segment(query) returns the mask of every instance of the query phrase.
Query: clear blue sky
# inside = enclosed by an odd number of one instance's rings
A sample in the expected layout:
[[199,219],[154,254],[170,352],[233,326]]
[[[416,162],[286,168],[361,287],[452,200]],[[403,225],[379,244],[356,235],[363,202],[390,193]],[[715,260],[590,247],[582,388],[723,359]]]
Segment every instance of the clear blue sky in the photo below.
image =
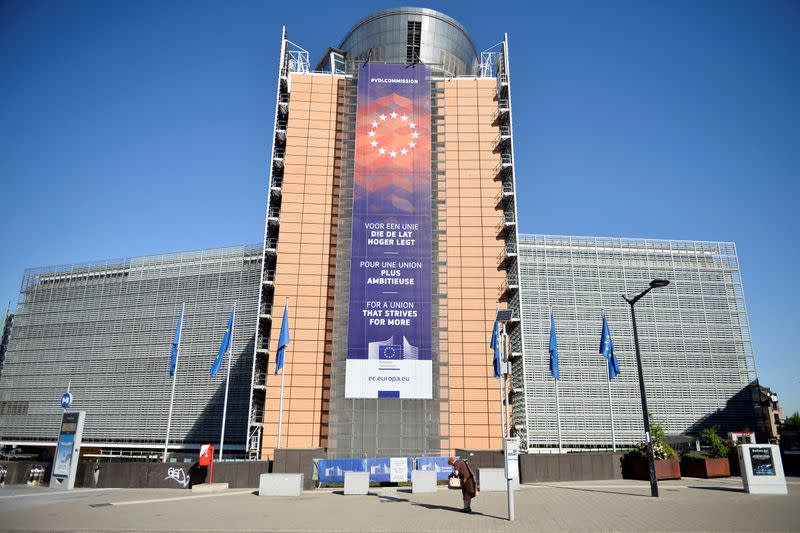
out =
[[[800,157],[800,3],[789,1],[623,2],[607,1],[535,3],[433,2],[426,5],[455,17],[468,28],[479,49],[488,48],[510,34],[521,232],[735,241],[738,246],[761,382],[777,391],[787,412],[800,409],[800,364],[795,353],[800,319],[796,270],[800,264],[798,201]],[[0,301],[16,300],[24,267],[257,242],[262,238],[280,25],[286,24],[291,39],[318,57],[361,17],[390,5],[371,2],[285,2],[277,10],[268,2],[136,1],[2,1],[0,7]]]

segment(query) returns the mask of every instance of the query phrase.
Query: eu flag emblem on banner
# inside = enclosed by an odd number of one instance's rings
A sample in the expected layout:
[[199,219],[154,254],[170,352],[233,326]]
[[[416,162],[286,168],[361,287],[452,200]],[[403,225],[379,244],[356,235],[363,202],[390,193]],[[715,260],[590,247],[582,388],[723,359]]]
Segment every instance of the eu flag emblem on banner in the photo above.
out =
[[280,335],[278,343],[275,366],[275,375],[277,375],[279,370],[283,368],[284,365],[285,351],[290,341],[288,321],[288,299],[285,306]]
[[226,331],[224,336],[217,356],[214,361],[210,370],[210,377],[214,377],[220,369],[224,358],[224,354],[229,350],[231,343],[231,339],[234,316],[234,312],[232,310],[229,320]]
[[620,370],[618,362],[614,352],[614,348],[613,341],[611,337],[606,317],[603,315],[603,321],[599,353],[606,357],[608,368],[608,376],[609,380],[613,380],[616,376],[620,374]]
[[182,326],[183,306],[182,308],[179,317],[178,323],[172,345],[170,363],[169,374],[171,377],[174,376],[177,364],[178,356],[178,352],[181,335]]
[[549,346],[550,360],[550,372],[555,380],[560,380],[560,375],[558,357],[558,352],[556,331],[553,314],[551,312],[551,322]]
[[402,359],[402,349],[400,345],[385,345],[380,347],[379,358],[381,360],[398,360]]
[[500,338],[499,323],[495,320],[490,344],[490,348],[494,351],[493,360],[493,374],[494,378],[501,378],[500,363],[500,343],[502,342]]

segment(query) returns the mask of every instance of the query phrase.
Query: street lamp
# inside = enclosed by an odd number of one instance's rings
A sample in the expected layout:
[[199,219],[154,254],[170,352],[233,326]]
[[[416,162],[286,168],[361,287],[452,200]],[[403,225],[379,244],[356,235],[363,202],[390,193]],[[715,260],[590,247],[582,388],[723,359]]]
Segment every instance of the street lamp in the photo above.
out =
[[640,351],[634,306],[640,299],[653,289],[667,286],[670,282],[665,279],[654,279],[649,283],[649,287],[641,293],[630,299],[624,295],[621,295],[630,306],[633,328],[640,392],[647,449],[647,454],[651,490],[652,497],[659,497],[657,479],[655,469],[655,462],[649,420],[646,397]]

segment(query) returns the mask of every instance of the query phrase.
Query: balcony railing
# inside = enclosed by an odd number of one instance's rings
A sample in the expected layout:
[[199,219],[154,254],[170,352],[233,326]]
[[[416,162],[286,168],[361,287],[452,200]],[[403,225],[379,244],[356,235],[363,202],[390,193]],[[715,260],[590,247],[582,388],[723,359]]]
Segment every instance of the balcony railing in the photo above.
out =
[[258,336],[257,347],[258,350],[267,351],[269,350],[270,338],[267,334],[267,336],[263,335],[259,335],[261,336]]

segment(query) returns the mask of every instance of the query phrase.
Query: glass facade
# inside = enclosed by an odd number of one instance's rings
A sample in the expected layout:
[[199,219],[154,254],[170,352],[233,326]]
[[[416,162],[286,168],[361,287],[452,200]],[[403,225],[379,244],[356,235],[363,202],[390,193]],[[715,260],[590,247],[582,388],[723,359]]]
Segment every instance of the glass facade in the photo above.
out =
[[475,75],[477,73],[478,59],[477,49],[464,28],[458,22],[446,15],[430,9],[420,8],[397,8],[379,12],[362,20],[351,29],[342,41],[338,48],[348,53],[349,58],[357,61],[370,60],[391,63],[408,63],[418,61],[429,65],[433,70],[449,76]]
[[62,411],[59,400],[69,385],[74,398],[72,409],[87,411],[84,445],[161,448],[164,442],[172,382],[169,373],[169,356],[181,305],[186,304],[170,441],[175,446],[197,447],[201,443],[219,443],[225,385],[225,366],[213,379],[209,377],[210,365],[217,354],[234,301],[237,305],[226,427],[225,451],[244,448],[252,365],[254,329],[261,267],[261,245],[180,253],[26,270],[0,385],[0,441],[5,443],[48,442],[56,440]]
[[756,427],[751,383],[756,379],[753,351],[737,254],[734,243],[529,235],[520,235],[519,264],[522,319],[525,326],[524,353],[514,372],[524,374],[524,391],[515,397],[514,408],[520,424],[527,424],[528,448],[556,448],[557,434],[554,383],[549,370],[549,312],[552,308],[557,331],[561,380],[559,384],[562,439],[566,447],[608,447],[612,444],[606,360],[599,352],[603,312],[607,317],[621,373],[610,385],[617,445],[632,445],[643,438],[643,425],[629,305],[620,296],[641,293],[653,278],[667,278],[671,285],[651,291],[635,306],[649,410],[668,433],[697,435],[703,428],[717,425],[724,432]]

